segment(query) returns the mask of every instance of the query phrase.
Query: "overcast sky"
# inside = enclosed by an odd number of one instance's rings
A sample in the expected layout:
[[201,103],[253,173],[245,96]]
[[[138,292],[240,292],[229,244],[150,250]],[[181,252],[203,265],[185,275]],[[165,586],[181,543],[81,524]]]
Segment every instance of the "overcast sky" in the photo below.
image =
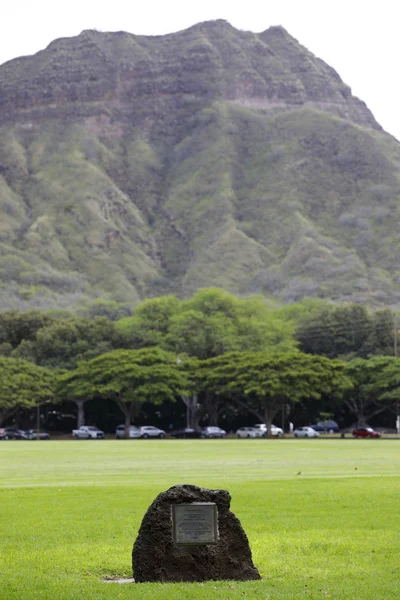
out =
[[108,2],[101,0],[71,0],[61,3],[50,0],[13,0],[3,9],[0,21],[0,64],[15,57],[35,53],[57,38],[77,35],[84,29],[97,29],[101,31],[113,31],[122,30],[141,35],[159,35],[180,30],[202,21],[217,19],[225,19],[238,29],[260,32],[272,25],[281,25],[302,44],[333,67],[352,89],[353,93],[367,103],[376,118],[385,129],[400,140],[400,80],[399,69],[400,47],[400,0],[244,0],[201,0],[197,2],[177,0],[115,0]]

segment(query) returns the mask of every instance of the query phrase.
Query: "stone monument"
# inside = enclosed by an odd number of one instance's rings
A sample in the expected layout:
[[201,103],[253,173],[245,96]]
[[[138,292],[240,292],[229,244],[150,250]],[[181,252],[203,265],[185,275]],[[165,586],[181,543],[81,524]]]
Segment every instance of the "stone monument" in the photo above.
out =
[[191,485],[177,485],[158,495],[145,514],[132,551],[133,576],[136,582],[167,582],[219,580],[259,580],[260,576],[253,562],[247,537],[238,519],[229,509],[231,497],[227,490],[212,490]]

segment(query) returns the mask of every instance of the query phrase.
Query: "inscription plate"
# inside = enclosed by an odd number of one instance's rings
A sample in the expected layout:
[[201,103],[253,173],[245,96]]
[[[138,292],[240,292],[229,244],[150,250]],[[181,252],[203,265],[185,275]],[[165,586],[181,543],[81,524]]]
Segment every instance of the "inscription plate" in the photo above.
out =
[[216,503],[198,503],[177,504],[172,504],[172,510],[173,540],[176,544],[189,545],[214,544],[218,542],[218,512]]

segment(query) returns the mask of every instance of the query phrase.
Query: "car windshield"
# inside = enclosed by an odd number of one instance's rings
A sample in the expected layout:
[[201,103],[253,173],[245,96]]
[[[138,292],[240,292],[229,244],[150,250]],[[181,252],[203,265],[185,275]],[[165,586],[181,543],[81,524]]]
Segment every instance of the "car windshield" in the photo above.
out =
[[97,427],[90,426],[89,425],[88,430],[92,431],[96,431],[98,430]]

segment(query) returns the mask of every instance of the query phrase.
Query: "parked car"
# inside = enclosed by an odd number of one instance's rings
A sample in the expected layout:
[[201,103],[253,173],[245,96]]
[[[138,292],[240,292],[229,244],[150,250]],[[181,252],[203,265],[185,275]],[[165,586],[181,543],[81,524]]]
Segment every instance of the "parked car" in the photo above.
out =
[[360,427],[353,430],[352,435],[356,438],[380,438],[382,434],[378,432],[369,427],[363,427],[365,428]]
[[321,421],[311,426],[314,430],[319,432],[336,433],[339,431],[339,427],[337,423],[335,421],[329,420],[327,421]]
[[259,438],[263,437],[263,433],[260,428],[252,427],[240,427],[236,432],[236,436],[239,438]]
[[301,437],[309,438],[316,437],[320,437],[320,433],[309,426],[303,426],[305,427],[300,427],[295,429],[294,432],[294,437],[298,438]]
[[94,426],[82,426],[72,431],[72,436],[76,439],[104,439],[104,432],[100,430]]
[[154,438],[164,438],[166,434],[164,430],[158,428],[153,426],[142,426],[138,428],[140,433],[140,438],[146,439],[151,437]]
[[[138,427],[131,425],[129,428],[129,439],[138,439],[142,436],[140,434],[140,430]],[[119,425],[116,429],[115,435],[117,440],[118,439],[124,439],[125,437],[125,425]]]
[[200,438],[202,434],[201,430],[197,429],[189,428],[184,428],[176,430],[175,430],[171,432],[171,435],[176,438]]
[[[271,424],[271,436],[278,437],[282,436],[283,434],[283,429],[273,424]],[[266,437],[267,435],[267,425],[263,423],[264,424],[258,424],[254,425],[254,428],[259,429],[261,432],[262,437]]]
[[19,440],[26,439],[24,431],[11,427],[7,427],[5,428],[0,428],[0,440],[8,440],[15,439]]
[[226,431],[216,426],[210,426],[203,428],[201,431],[201,437],[204,438],[224,438],[226,435]]
[[50,435],[46,432],[30,429],[25,431],[25,439],[30,440],[35,440],[39,438],[39,440],[48,440],[50,439]]

